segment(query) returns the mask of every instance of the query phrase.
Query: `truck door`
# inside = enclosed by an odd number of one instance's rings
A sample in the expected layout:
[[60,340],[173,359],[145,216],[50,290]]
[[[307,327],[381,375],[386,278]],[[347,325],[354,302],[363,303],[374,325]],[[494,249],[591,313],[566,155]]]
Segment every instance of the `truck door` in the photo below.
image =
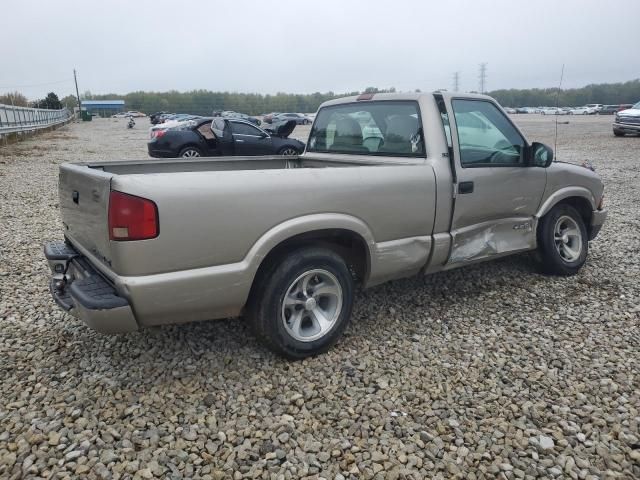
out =
[[536,222],[534,216],[540,203],[546,184],[546,171],[543,167],[529,166],[526,159],[527,143],[524,137],[497,105],[488,99],[454,98],[447,100],[448,121],[457,177],[457,188],[451,230],[453,242],[448,264],[463,263],[512,252],[534,248],[536,244]]

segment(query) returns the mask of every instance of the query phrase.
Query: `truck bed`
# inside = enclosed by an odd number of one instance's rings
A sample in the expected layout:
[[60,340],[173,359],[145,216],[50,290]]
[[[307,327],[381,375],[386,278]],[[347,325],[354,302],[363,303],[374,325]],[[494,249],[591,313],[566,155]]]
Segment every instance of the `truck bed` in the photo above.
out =
[[[380,157],[376,160],[369,157],[355,157],[355,159],[343,158],[337,159],[338,155],[331,155],[331,158],[307,155],[299,156],[219,157],[188,159],[162,159],[127,161],[94,162],[82,164],[91,168],[118,175],[166,173],[224,171],[233,170],[265,170],[299,168],[315,168],[347,166],[384,165],[397,165],[407,163],[398,160],[398,158],[388,158]],[[339,157],[347,157],[343,155]]]
[[[229,264],[241,261],[261,236],[289,220],[311,215],[334,214],[349,215],[366,225],[378,242],[432,234],[435,211],[434,173],[421,162],[388,161],[368,158],[367,163],[358,159],[348,162],[340,158],[330,161],[306,157],[258,157],[173,160],[126,161],[61,165],[60,173],[60,205],[66,236],[74,245],[91,253],[113,272],[122,275],[144,275]],[[109,240],[108,221],[109,194],[112,190],[152,200],[158,206],[159,234],[155,239],[130,242]]]

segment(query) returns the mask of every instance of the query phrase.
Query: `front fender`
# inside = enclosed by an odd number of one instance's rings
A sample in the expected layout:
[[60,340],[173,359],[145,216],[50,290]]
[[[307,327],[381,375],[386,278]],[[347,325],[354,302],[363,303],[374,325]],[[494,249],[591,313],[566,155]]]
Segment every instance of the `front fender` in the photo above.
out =
[[591,207],[591,210],[596,210],[596,201],[591,191],[584,187],[576,186],[562,188],[556,191],[547,198],[542,204],[536,213],[536,217],[540,218],[550,211],[553,207],[561,201],[568,198],[575,197],[583,198],[588,201]]

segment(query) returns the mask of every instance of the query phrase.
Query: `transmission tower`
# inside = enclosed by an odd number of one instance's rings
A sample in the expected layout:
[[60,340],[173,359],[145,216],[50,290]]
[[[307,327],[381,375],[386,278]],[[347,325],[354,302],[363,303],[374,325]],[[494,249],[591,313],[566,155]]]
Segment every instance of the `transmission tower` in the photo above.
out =
[[486,82],[487,72],[487,64],[488,63],[484,62],[479,65],[480,70],[479,77],[479,90],[481,94],[485,93]]
[[459,72],[454,72],[453,79],[453,90],[454,92],[458,92],[459,90]]

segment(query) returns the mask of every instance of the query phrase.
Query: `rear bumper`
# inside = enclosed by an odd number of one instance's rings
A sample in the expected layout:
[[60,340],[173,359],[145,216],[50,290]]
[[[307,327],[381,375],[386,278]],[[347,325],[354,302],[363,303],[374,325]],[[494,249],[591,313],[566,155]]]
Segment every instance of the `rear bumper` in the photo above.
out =
[[148,148],[148,152],[149,156],[156,158],[173,158],[177,157],[177,153],[172,150],[168,149],[158,148],[157,142],[148,142],[147,144]]
[[640,124],[630,124],[614,122],[613,125],[613,129],[617,131],[621,131],[631,133],[640,133]]
[[589,240],[593,240],[597,236],[601,229],[607,217],[607,210],[595,210],[592,214],[592,218],[590,227],[589,232]]
[[118,295],[114,287],[108,282],[69,244],[62,242],[53,242],[45,245],[44,252],[52,272],[52,276],[50,280],[50,291],[55,302],[66,311],[80,319],[91,328],[102,333],[117,333],[134,331],[139,328],[128,300]]

